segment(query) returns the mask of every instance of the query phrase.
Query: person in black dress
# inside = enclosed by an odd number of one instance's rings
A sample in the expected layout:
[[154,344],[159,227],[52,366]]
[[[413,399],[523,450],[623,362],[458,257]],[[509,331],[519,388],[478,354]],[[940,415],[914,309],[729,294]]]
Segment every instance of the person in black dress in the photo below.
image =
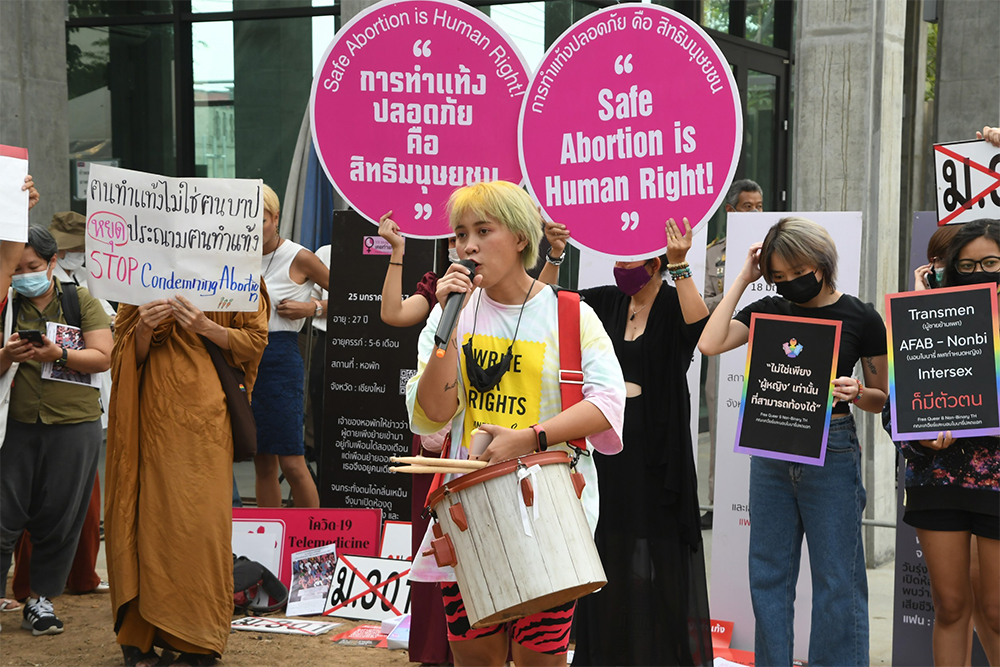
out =
[[[576,648],[573,667],[592,665],[711,665],[713,661],[704,550],[701,536],[696,474],[690,428],[690,402],[686,373],[709,314],[685,259],[691,244],[691,231],[684,219],[684,235],[672,219],[666,223],[667,257],[615,264],[616,285],[580,290],[582,297],[596,312],[613,342],[626,382],[627,397],[622,452],[612,457],[595,453],[600,493],[600,520],[594,537],[609,581],[601,591],[579,600],[576,617]],[[562,224],[545,223],[553,259],[562,255],[569,233]],[[675,287],[661,279],[661,273],[669,268]]]

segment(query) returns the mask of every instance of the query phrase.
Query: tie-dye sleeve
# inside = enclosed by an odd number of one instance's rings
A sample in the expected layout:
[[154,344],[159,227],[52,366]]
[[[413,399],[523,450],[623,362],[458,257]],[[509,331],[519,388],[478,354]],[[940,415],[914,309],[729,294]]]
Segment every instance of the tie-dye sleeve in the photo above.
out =
[[[406,402],[410,423],[410,430],[417,435],[431,435],[441,430],[450,422],[451,418],[439,423],[428,418],[417,400],[417,390],[420,379],[434,350],[434,337],[442,311],[439,305],[433,308],[418,339],[417,354],[417,373],[408,380],[406,387]],[[461,413],[464,408],[464,393],[461,389],[458,393],[459,399],[459,405],[456,414]]]
[[616,454],[622,450],[622,434],[625,405],[625,386],[622,372],[611,341],[602,323],[589,305],[581,303],[581,342],[584,379],[583,394],[585,400],[594,404],[611,424],[611,429],[591,435],[588,439],[592,446],[603,454]]

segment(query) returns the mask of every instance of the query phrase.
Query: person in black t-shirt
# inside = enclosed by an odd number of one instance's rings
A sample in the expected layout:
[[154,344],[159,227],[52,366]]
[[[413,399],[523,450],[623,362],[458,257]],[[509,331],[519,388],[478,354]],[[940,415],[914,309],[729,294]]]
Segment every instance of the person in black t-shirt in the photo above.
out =
[[[718,355],[748,342],[750,317],[753,312],[842,321],[837,376],[833,388],[834,404],[824,466],[815,466],[753,456],[750,477],[750,512],[749,579],[755,618],[755,663],[763,665],[792,665],[794,599],[803,535],[808,539],[813,588],[812,627],[808,660],[810,664],[869,665],[867,585],[861,527],[866,498],[861,479],[860,448],[848,403],[871,413],[880,413],[888,392],[886,327],[874,307],[836,289],[837,251],[830,234],[821,226],[803,218],[785,217],[769,230],[763,242],[752,245],[740,274],[711,317],[698,345],[705,355]],[[761,277],[775,286],[780,297],[765,297],[732,316],[745,289]],[[864,381],[851,377],[858,361],[862,361]]]

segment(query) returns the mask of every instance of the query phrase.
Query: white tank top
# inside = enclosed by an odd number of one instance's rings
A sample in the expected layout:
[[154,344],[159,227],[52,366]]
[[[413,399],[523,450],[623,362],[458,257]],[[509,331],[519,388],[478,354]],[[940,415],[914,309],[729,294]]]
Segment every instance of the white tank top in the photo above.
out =
[[281,301],[286,299],[294,301],[309,302],[314,283],[308,279],[302,284],[294,283],[289,274],[292,263],[303,246],[286,239],[279,244],[274,252],[262,256],[262,275],[266,285],[271,306],[269,324],[269,331],[300,331],[305,324],[306,318],[291,320],[278,315],[276,311],[277,306]]

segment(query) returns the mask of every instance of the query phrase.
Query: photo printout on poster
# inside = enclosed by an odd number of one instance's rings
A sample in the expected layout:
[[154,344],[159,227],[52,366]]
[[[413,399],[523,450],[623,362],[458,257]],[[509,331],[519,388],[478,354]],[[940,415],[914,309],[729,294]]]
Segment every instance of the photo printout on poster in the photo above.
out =
[[938,225],[962,223],[981,218],[1000,218],[1000,149],[983,140],[975,140],[938,144],[934,144],[935,175],[937,199]]
[[339,30],[330,45],[313,80],[310,105],[314,146],[325,172],[343,198],[367,220],[376,223],[390,208],[403,236],[437,239],[453,235],[444,205],[455,188],[480,182],[503,180],[521,184],[522,175],[517,152],[517,118],[531,75],[518,49],[497,24],[481,11],[454,0],[388,0],[365,9]]
[[28,153],[26,148],[10,146],[0,144],[0,239],[26,243],[28,231],[29,192],[21,189],[28,174]]
[[175,178],[94,164],[91,168],[87,205],[86,244],[89,291],[98,298],[134,305],[182,296],[203,311],[257,311],[260,294],[263,210],[260,179]]
[[751,318],[745,376],[737,429],[735,452],[819,466],[824,464],[833,400],[832,382],[835,378],[842,322],[838,321],[752,313]]
[[741,100],[731,70],[720,49],[696,23],[672,10],[649,4],[619,4],[591,14],[572,25],[548,50],[524,99],[519,125],[519,149],[528,189],[549,219],[566,224],[572,233],[569,243],[620,259],[644,259],[662,254],[666,246],[661,227],[666,218],[687,219],[698,230],[722,204],[739,159],[743,138]]
[[953,437],[1000,435],[1000,359],[996,347],[999,340],[996,284],[983,284],[886,295],[887,330],[889,335],[890,398],[892,413],[892,440],[934,439],[939,432],[950,431]]

